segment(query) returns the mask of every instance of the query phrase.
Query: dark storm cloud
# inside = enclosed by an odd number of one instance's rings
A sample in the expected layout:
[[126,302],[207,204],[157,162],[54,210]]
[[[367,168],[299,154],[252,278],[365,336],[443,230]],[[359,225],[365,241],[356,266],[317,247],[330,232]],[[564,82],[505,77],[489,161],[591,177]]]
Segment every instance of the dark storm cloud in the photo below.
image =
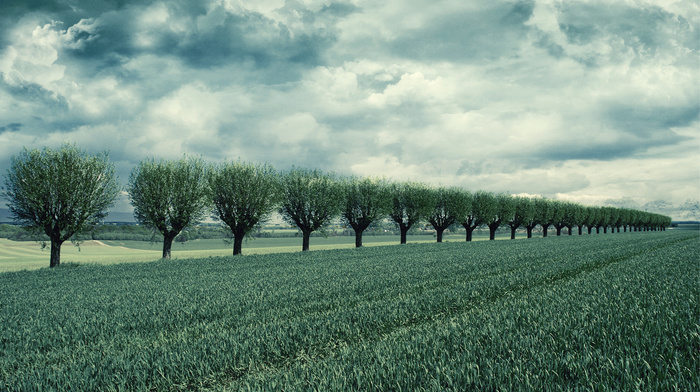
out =
[[[192,2],[174,3],[161,3],[167,8],[168,16],[167,23],[144,27],[138,18],[148,10],[142,5],[131,4],[122,9],[105,13],[93,22],[95,26],[94,31],[75,34],[74,39],[86,42],[72,52],[77,57],[102,59],[103,64],[119,65],[119,59],[126,61],[133,56],[146,53],[162,56],[171,56],[179,58],[190,66],[197,68],[210,68],[233,62],[252,62],[257,66],[263,67],[280,62],[296,63],[312,66],[321,64],[323,52],[335,41],[332,32],[326,29],[309,28],[304,31],[297,31],[281,22],[273,20],[259,13],[250,11],[233,13],[220,6],[208,10],[202,6],[191,6]],[[341,5],[332,5],[320,10],[318,14],[343,15],[353,12],[353,8]],[[139,40],[146,37],[150,44],[146,47],[139,44]],[[309,23],[313,22],[316,15],[307,11]]]
[[[676,107],[652,107],[640,106],[620,105],[609,109],[606,111],[606,117],[609,123],[613,128],[624,131],[632,135],[650,138],[654,142],[653,136],[670,134],[669,128],[687,127],[700,119],[700,107],[696,106]],[[679,142],[684,139],[670,138],[668,142]]]
[[[66,97],[53,91],[48,90],[40,85],[35,83],[27,82],[16,84],[9,84],[5,81],[2,73],[0,71],[0,90],[4,90],[10,94],[15,99],[37,105],[40,105],[53,112],[63,112],[68,110],[70,106]],[[47,114],[44,110],[43,114]]]
[[393,53],[402,57],[415,58],[433,61],[445,60],[463,62],[475,62],[507,56],[514,56],[519,43],[517,38],[525,34],[529,28],[524,24],[530,17],[533,11],[534,3],[530,1],[514,3],[491,3],[482,9],[465,11],[459,13],[442,15],[432,20],[428,21],[427,25],[404,34],[389,44]]

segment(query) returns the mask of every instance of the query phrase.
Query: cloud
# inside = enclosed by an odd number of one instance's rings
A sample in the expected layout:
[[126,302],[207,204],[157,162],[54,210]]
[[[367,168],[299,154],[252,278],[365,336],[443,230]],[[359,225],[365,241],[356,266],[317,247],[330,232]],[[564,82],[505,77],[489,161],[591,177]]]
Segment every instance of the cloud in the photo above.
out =
[[283,171],[293,165],[357,175],[374,175],[496,191],[601,200],[637,195],[648,200],[667,199],[677,204],[700,193],[697,156],[700,104],[697,26],[700,19],[697,5],[687,1],[659,2],[640,0],[613,3],[596,0],[563,2],[498,0],[493,2],[326,0],[202,1],[78,1],[68,3],[51,1],[3,2],[0,6],[0,110],[0,170],[22,146],[39,148],[72,140],[93,152],[109,148],[123,179],[140,159],[198,154],[210,161],[237,159],[270,162]]

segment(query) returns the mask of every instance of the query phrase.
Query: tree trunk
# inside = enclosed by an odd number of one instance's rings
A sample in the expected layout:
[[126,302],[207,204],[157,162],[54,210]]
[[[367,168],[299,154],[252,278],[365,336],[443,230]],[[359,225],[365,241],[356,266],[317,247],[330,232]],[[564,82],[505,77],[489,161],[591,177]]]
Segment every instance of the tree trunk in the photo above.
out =
[[471,242],[472,240],[473,230],[474,232],[475,227],[473,227],[467,226],[469,227],[465,227],[466,231],[466,240],[467,242]]
[[590,226],[587,227],[588,232],[589,236],[592,232],[592,227]]
[[171,250],[173,241],[176,235],[169,234],[164,236],[163,243],[163,247],[162,258],[165,259],[171,259]]
[[606,234],[607,234],[607,226],[604,226],[603,229],[603,233]]
[[52,239],[51,242],[50,268],[57,267],[60,265],[60,255],[62,243],[61,241],[57,241]]
[[583,231],[582,226],[578,226],[578,235],[582,235]]
[[596,234],[600,234],[600,227],[598,227],[600,226],[596,227]]
[[309,251],[310,241],[310,237],[311,231],[302,231],[302,238],[303,236],[302,245],[302,251]]
[[442,242],[443,234],[443,233],[445,229],[439,228],[441,229],[436,229],[436,232],[437,242],[440,243]]
[[355,245],[357,248],[362,247],[362,242],[363,230],[359,228],[356,228],[354,229],[355,233]]
[[515,239],[516,232],[517,228],[513,226],[511,226],[511,239]]
[[545,226],[542,226],[543,232],[543,237],[547,237],[548,231],[548,229],[549,225]]
[[244,238],[244,234],[240,233],[234,233],[233,256],[242,254],[242,243]]
[[561,236],[561,228],[560,226],[556,226],[556,236]]
[[572,234],[572,227],[568,227],[568,235],[571,236]]
[[527,239],[532,238],[532,231],[534,227],[528,226],[526,226],[527,234]]
[[403,225],[401,225],[400,228],[400,244],[406,244],[407,240],[407,232],[409,231],[410,227]]
[[495,240],[495,235],[496,231],[500,225],[500,223],[492,223],[488,225],[489,229],[489,240]]

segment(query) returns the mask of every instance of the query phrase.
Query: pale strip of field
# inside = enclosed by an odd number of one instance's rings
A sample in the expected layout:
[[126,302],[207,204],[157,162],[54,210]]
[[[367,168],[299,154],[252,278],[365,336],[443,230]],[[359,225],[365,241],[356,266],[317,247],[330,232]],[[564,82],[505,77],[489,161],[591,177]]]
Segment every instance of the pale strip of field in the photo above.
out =
[[[62,247],[61,263],[88,264],[108,264],[155,261],[160,259],[163,250],[160,243],[151,244],[147,242],[87,241],[76,246],[67,241]],[[37,242],[18,242],[0,238],[0,272],[35,269],[49,267],[50,245],[43,249]],[[181,259],[232,256],[232,245],[225,243],[221,240],[193,240],[184,244],[174,243],[172,250],[172,259]],[[243,255],[297,252],[301,251],[301,238],[263,238],[247,241],[243,248]],[[312,237],[311,242],[311,251],[348,248],[354,248],[354,237]],[[367,236],[362,243],[366,246],[398,245],[398,236]],[[436,241],[432,236],[411,236],[408,243],[425,243]],[[444,241],[464,241],[463,236],[446,236]]]

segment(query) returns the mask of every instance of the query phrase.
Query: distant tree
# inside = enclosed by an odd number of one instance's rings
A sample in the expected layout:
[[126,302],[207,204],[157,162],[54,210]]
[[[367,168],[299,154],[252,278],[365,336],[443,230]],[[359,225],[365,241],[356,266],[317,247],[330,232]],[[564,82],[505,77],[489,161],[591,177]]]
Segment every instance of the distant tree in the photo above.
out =
[[488,223],[487,219],[489,215],[490,208],[493,203],[493,196],[491,193],[483,191],[478,191],[472,194],[467,194],[471,200],[470,207],[467,214],[463,216],[460,222],[466,231],[466,242],[472,241],[473,231],[480,226]]
[[553,225],[556,229],[556,235],[560,237],[562,228],[569,228],[569,235],[571,235],[571,228],[575,225],[574,221],[575,217],[574,216],[576,212],[574,203],[563,201],[552,201],[552,205],[554,212],[552,219]]
[[582,235],[583,231],[583,227],[584,227],[588,218],[588,209],[584,206],[578,204],[575,205],[574,220],[574,225],[578,227],[578,235]]
[[[522,197],[514,197],[513,201],[514,205],[514,213],[511,219],[506,223],[510,226],[511,232],[511,239],[515,239],[516,230],[521,226],[526,226],[534,221],[535,213],[535,207],[534,203],[530,198]],[[531,238],[531,229],[528,229],[528,238]]]
[[344,221],[353,228],[355,235],[355,247],[361,247],[363,233],[371,224],[389,213],[391,206],[391,194],[389,188],[389,184],[383,180],[351,177],[344,180],[342,183],[344,198],[344,205],[341,213]]
[[607,228],[610,224],[612,217],[611,213],[612,207],[598,207],[598,219],[596,223],[596,233],[599,234],[602,226],[604,233],[607,233]]
[[592,230],[596,225],[598,220],[599,212],[599,208],[594,206],[589,206],[587,207],[586,208],[586,217],[584,221],[587,228],[588,234],[592,234]]
[[535,206],[535,215],[537,223],[542,227],[543,233],[543,237],[547,237],[548,232],[548,228],[554,223],[554,212],[555,214],[553,203],[549,200],[542,198],[538,198],[534,200]]
[[500,226],[512,219],[515,213],[515,205],[514,200],[510,195],[504,194],[494,194],[492,198],[491,204],[489,209],[483,211],[484,219],[485,222],[489,228],[490,233],[489,240],[495,240],[495,233]]
[[281,180],[281,204],[278,211],[288,223],[296,225],[302,233],[302,251],[308,251],[311,233],[322,228],[327,225],[341,212],[344,199],[343,189],[339,181],[334,174],[327,174],[317,170],[293,169],[282,175]]
[[49,237],[51,244],[50,267],[60,266],[60,253],[62,244],[76,234],[86,231],[106,217],[108,208],[112,206],[119,191],[114,172],[114,165],[110,163],[106,152],[93,156],[73,145],[65,144],[58,149],[29,150],[25,148],[18,156],[14,156],[5,178],[5,191],[3,195],[7,200],[10,214],[14,220],[36,234],[44,233]]
[[461,189],[454,187],[449,188],[445,187],[440,187],[431,190],[432,207],[431,211],[426,218],[436,231],[437,242],[442,242],[444,231],[455,223],[463,207],[463,198],[464,194]]
[[184,157],[178,160],[163,160],[157,161],[153,159],[145,160],[132,170],[127,188],[131,202],[134,207],[134,216],[138,222],[148,227],[158,230],[163,236],[163,247],[162,258],[170,259],[173,240],[184,229],[195,225],[203,220],[207,213],[210,205],[208,187],[206,175],[206,166],[201,158]]
[[431,204],[430,189],[423,184],[410,182],[391,183],[390,189],[392,201],[389,215],[400,230],[400,243],[405,245],[407,238],[407,233],[413,226],[429,214],[432,206]]
[[270,164],[255,164],[239,162],[226,162],[210,169],[207,176],[211,199],[214,209],[214,217],[220,220],[230,229],[234,239],[233,248],[233,255],[238,255],[242,253],[242,243],[247,234],[263,221],[268,215],[274,211],[280,195],[280,182],[277,173]]

